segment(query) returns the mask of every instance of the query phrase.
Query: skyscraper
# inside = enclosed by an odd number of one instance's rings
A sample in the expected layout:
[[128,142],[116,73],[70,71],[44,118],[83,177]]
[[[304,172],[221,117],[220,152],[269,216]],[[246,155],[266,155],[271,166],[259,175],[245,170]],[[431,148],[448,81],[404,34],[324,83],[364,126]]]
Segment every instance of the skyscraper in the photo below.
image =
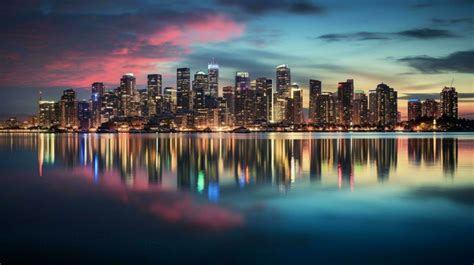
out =
[[101,120],[102,98],[103,97],[105,92],[105,88],[104,84],[99,82],[96,82],[92,84],[91,105],[91,127],[97,128],[101,125],[102,121]]
[[338,97],[338,123],[347,126],[351,125],[352,119],[352,104],[354,89],[354,83],[352,79],[348,79],[346,82],[342,82],[338,83],[337,93]]
[[68,89],[63,91],[63,94],[61,98],[60,105],[60,109],[61,116],[60,121],[61,127],[66,128],[71,128],[78,127],[78,103],[76,99],[76,94],[74,90],[72,89]]
[[377,92],[374,88],[374,90],[369,90],[369,107],[368,116],[369,124],[374,125],[377,123],[377,106],[378,108],[377,101]]
[[353,103],[352,117],[352,121],[353,125],[360,125],[358,126],[366,125],[368,122],[368,99],[366,95],[363,90],[356,90],[355,93]]
[[136,79],[132,73],[124,74],[120,80],[119,92],[120,100],[120,115],[127,117],[132,116],[136,116],[138,113],[137,105],[138,101],[135,97],[136,97]]
[[289,97],[289,92],[291,84],[291,74],[290,69],[287,64],[283,64],[276,67],[276,92],[282,95],[284,95],[284,97]]
[[59,109],[59,104],[53,101],[48,101],[40,100],[39,103],[39,112],[38,116],[39,126],[43,128],[49,128],[53,126],[58,124],[60,118],[58,115],[59,112],[58,107]]
[[408,121],[414,121],[421,117],[422,115],[422,104],[419,99],[409,99],[408,102],[408,111],[407,109],[408,115]]
[[255,119],[261,121],[271,121],[271,106],[272,98],[272,80],[265,77],[260,77],[255,80],[255,89],[254,93],[255,99]]
[[[397,93],[394,89],[383,83],[382,83],[377,86],[376,91],[376,102],[374,102],[376,106],[375,117],[375,125],[384,126],[390,125],[394,125],[397,123],[398,119],[397,97]],[[372,105],[372,101],[370,104]]]
[[188,68],[178,68],[177,71],[177,112],[190,110],[191,108],[191,93],[190,84],[191,86],[190,77],[190,69]]
[[322,92],[318,97],[318,103],[316,107],[317,119],[318,123],[322,125],[330,125],[335,123],[335,103],[334,96],[332,93],[326,92]]
[[164,112],[171,113],[172,113],[176,112],[177,94],[177,92],[175,88],[173,87],[165,87],[163,93],[163,100]]
[[161,110],[156,109],[159,108],[162,95],[162,76],[159,74],[149,74],[147,77],[147,104],[148,116],[152,116],[158,114],[156,113],[161,113]]
[[289,112],[287,115],[288,122],[292,124],[301,124],[303,121],[303,102],[302,91],[298,84],[297,83],[293,83],[291,87],[290,96],[290,98],[288,102],[288,108],[287,108]]
[[436,100],[432,99],[427,99],[423,101],[421,105],[421,110],[422,116],[432,118],[437,118],[439,115],[439,104]]
[[231,86],[227,86],[223,87],[223,98],[225,99],[226,105],[228,112],[228,125],[232,124],[233,120],[234,112],[234,103],[235,97],[234,88]]
[[440,96],[441,114],[448,117],[458,118],[458,95],[455,88],[453,87],[444,87],[440,94]]
[[82,100],[78,102],[78,114],[77,112],[78,118],[78,124],[79,128],[84,129],[89,129],[91,124],[90,125],[91,117],[91,111],[89,102],[85,100]]
[[219,71],[219,66],[213,59],[208,65],[208,76],[207,74],[208,79],[209,89],[210,93],[209,93],[212,98],[216,98],[218,97]]
[[317,116],[318,116],[316,111],[317,107],[317,100],[322,91],[322,85],[321,81],[311,79],[309,82],[309,119],[313,122],[317,122]]
[[253,123],[255,110],[253,109],[254,105],[253,98],[253,92],[250,88],[250,78],[248,72],[237,72],[235,78],[235,93],[234,112],[234,116],[236,125],[242,126],[247,125]]

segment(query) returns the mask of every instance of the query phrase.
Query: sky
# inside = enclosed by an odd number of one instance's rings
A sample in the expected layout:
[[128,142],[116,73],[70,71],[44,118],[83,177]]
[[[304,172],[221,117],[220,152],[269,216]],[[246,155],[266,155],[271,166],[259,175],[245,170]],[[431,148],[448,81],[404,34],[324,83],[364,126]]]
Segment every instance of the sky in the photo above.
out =
[[304,90],[304,101],[307,106],[309,78],[323,81],[323,91],[334,92],[338,82],[354,78],[355,88],[367,91],[383,82],[399,91],[399,109],[405,117],[407,98],[438,98],[442,87],[454,84],[459,94],[459,110],[462,117],[474,118],[474,0],[426,1],[380,1],[244,0],[159,1],[147,0],[3,0],[0,16],[0,95],[3,99],[0,105],[0,116],[25,115],[37,113],[38,92],[42,90],[44,99],[57,100],[65,88],[76,88],[80,98],[88,98],[92,82],[104,82],[110,90],[117,87],[121,76],[126,73],[134,73],[140,88],[145,88],[147,73],[159,73],[163,75],[164,86],[176,86],[176,67],[190,67],[192,73],[207,69],[207,63],[214,58],[220,65],[220,87],[233,84],[235,71],[248,71],[252,79],[265,76],[275,79],[275,66],[288,63],[292,74],[292,82],[297,82]]

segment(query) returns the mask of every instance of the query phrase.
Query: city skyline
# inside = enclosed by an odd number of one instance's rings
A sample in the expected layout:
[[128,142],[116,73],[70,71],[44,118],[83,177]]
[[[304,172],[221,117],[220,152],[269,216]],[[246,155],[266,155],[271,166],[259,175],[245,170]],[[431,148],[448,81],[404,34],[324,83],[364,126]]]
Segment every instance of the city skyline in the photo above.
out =
[[[381,82],[389,84],[398,91],[400,111],[405,118],[408,99],[422,95],[421,99],[434,98],[440,88],[451,85],[452,79],[459,94],[459,116],[471,118],[474,112],[472,88],[473,57],[472,44],[473,20],[469,12],[473,2],[463,0],[426,2],[400,1],[378,5],[364,1],[355,5],[350,1],[335,4],[330,1],[281,1],[277,4],[266,1],[240,1],[220,0],[195,3],[152,3],[148,1],[88,2],[43,0],[18,4],[7,2],[1,18],[10,26],[0,29],[4,40],[0,46],[2,61],[0,68],[0,90],[9,100],[0,107],[0,112],[3,116],[35,113],[35,107],[29,104],[37,97],[37,91],[41,89],[45,98],[54,98],[67,88],[75,88],[82,99],[93,82],[102,82],[109,88],[117,86],[117,77],[129,72],[136,73],[138,88],[145,88],[148,73],[161,73],[164,86],[176,87],[174,75],[177,67],[189,67],[192,73],[206,69],[205,63],[215,59],[221,66],[219,89],[234,83],[233,74],[238,71],[249,71],[252,80],[262,76],[274,78],[273,68],[283,62],[291,67],[293,81],[300,84],[305,106],[309,105],[309,89],[307,79],[323,80],[323,91],[335,92],[339,81],[349,79],[356,80],[355,89],[368,91]],[[388,18],[380,21],[379,15]]]

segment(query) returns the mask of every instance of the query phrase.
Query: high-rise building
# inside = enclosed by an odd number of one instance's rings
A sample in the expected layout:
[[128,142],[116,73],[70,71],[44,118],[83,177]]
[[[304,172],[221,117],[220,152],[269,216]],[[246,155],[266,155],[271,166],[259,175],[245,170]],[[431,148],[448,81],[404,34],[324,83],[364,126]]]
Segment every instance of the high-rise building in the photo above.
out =
[[374,88],[374,90],[369,90],[369,107],[368,116],[369,124],[374,125],[377,123],[377,106],[378,108],[377,101],[377,92]]
[[190,69],[188,68],[178,68],[177,71],[177,112],[190,110],[191,108],[191,89],[190,84],[191,86],[190,77]]
[[208,76],[209,93],[212,98],[217,98],[219,93],[218,94],[219,74],[219,65],[213,60],[208,65],[208,73],[207,78]]
[[436,100],[432,99],[427,99],[423,101],[421,105],[421,110],[422,116],[432,118],[437,118],[439,115],[439,104]]
[[337,90],[338,100],[338,123],[347,126],[351,125],[352,119],[352,105],[354,90],[354,83],[352,79],[349,79],[345,82],[339,82]]
[[206,100],[209,95],[209,91],[208,76],[205,72],[199,71],[195,73],[193,82],[192,83],[193,105],[193,109],[195,113],[196,118],[195,125],[200,126],[206,126],[207,120],[208,111],[207,104],[207,100]]
[[60,116],[59,105],[57,102],[40,100],[39,103],[39,113],[38,118],[39,122],[39,126],[43,128],[49,128],[58,124],[60,119]]
[[250,88],[250,78],[248,72],[237,72],[235,78],[235,93],[234,110],[234,114],[235,124],[241,126],[252,124],[254,120],[254,111],[253,92]]
[[255,89],[254,93],[255,101],[255,120],[262,121],[271,121],[271,106],[272,98],[272,80],[265,77],[260,77],[255,80]]
[[173,87],[165,87],[163,93],[163,104],[164,112],[171,113],[175,113],[176,111],[177,96],[177,92],[175,88]]
[[409,99],[408,102],[408,110],[407,108],[408,116],[408,121],[414,121],[421,117],[422,115],[422,104],[419,99]]
[[85,100],[82,100],[78,102],[78,124],[79,128],[84,129],[89,129],[91,126],[91,122],[90,124],[91,118],[91,110],[89,102]]
[[132,73],[128,73],[123,75],[120,81],[119,91],[118,89],[120,100],[120,106],[119,115],[124,117],[137,116],[138,114],[138,108],[137,104],[139,103],[136,97],[136,79]]
[[330,125],[335,123],[335,110],[336,106],[333,94],[328,92],[320,92],[322,93],[318,96],[316,110],[317,116],[316,118],[319,124],[324,125]]
[[360,126],[368,124],[368,99],[366,95],[363,90],[356,90],[354,96],[353,104],[352,117],[352,121],[353,125],[358,125]]
[[[397,97],[397,93],[394,89],[383,83],[382,83],[377,86],[376,91],[376,98],[375,107],[376,111],[375,112],[375,116],[374,125],[384,126],[393,125],[397,124],[398,118]],[[372,101],[370,104],[372,105]]]
[[234,109],[234,103],[235,97],[234,88],[231,86],[227,86],[223,87],[223,97],[225,100],[228,116],[228,121],[227,125],[231,125],[233,123]]
[[276,92],[279,94],[284,95],[284,97],[289,97],[290,88],[291,84],[291,74],[290,69],[287,64],[283,64],[276,67]]
[[96,82],[92,84],[91,105],[91,127],[96,128],[98,128],[101,124],[102,123],[101,119],[102,99],[104,95],[105,91],[105,87],[104,84],[99,82]]
[[159,109],[160,102],[162,98],[162,76],[159,74],[149,74],[147,77],[147,104],[146,109],[148,113],[148,116],[152,116],[162,112]]
[[458,95],[455,88],[453,87],[444,87],[440,94],[441,115],[449,117],[458,118]]
[[297,83],[293,83],[291,87],[290,96],[288,100],[287,115],[287,121],[292,124],[299,124],[303,123],[304,119],[303,118],[303,102],[302,91],[298,84]]
[[321,81],[311,79],[309,82],[309,119],[313,122],[317,122],[317,116],[318,116],[316,111],[317,107],[317,100],[322,91],[322,85]]
[[60,121],[61,127],[66,128],[71,128],[78,127],[78,103],[76,99],[76,94],[74,90],[72,89],[68,89],[63,91],[63,94],[61,98],[60,105],[60,109],[61,116]]

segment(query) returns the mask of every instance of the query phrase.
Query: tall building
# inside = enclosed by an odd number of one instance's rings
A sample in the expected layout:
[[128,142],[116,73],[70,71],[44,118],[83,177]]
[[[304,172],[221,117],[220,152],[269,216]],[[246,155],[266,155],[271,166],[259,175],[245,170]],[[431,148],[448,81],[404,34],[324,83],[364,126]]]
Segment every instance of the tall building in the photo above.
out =
[[375,105],[374,125],[383,126],[394,125],[397,123],[398,119],[397,93],[394,89],[383,83],[380,83],[375,90],[376,91],[375,102],[371,102],[370,107],[374,103]]
[[321,81],[311,79],[309,82],[309,119],[313,122],[317,122],[317,116],[318,116],[316,111],[317,107],[317,100],[322,91],[322,85]]
[[139,103],[136,97],[136,79],[132,73],[128,73],[123,75],[120,81],[119,91],[118,89],[120,100],[120,106],[119,115],[124,117],[137,116],[138,114],[138,108],[137,104]]
[[74,90],[72,89],[68,89],[63,91],[63,94],[61,98],[60,105],[60,109],[61,116],[60,121],[61,127],[66,128],[71,128],[78,127],[78,103],[76,99],[76,94]]
[[60,119],[60,116],[59,105],[57,102],[40,100],[39,103],[39,113],[38,117],[39,125],[42,128],[49,128],[58,124]]
[[432,99],[427,99],[423,101],[421,105],[421,110],[422,116],[432,118],[437,118],[439,115],[439,104],[436,100]]
[[304,119],[303,118],[303,102],[302,91],[298,84],[297,83],[293,83],[291,87],[290,96],[288,103],[287,112],[288,110],[287,117],[287,121],[292,124],[299,124],[303,123]]
[[407,108],[408,116],[408,121],[414,121],[421,117],[422,115],[422,104],[419,99],[409,99],[408,102],[408,110]]
[[337,90],[338,100],[338,123],[347,126],[351,125],[352,119],[352,105],[354,90],[354,83],[352,79],[349,79],[345,82],[339,82]]
[[162,78],[161,74],[149,74],[147,77],[147,108],[148,116],[152,116],[157,114],[162,112],[159,109],[162,97]]
[[163,93],[163,106],[164,112],[170,113],[174,113],[176,112],[177,94],[177,90],[173,87],[165,87]]
[[177,71],[177,112],[190,110],[191,108],[191,89],[190,84],[191,86],[190,77],[190,69],[188,68],[178,68]]
[[230,125],[232,123],[234,114],[234,105],[235,97],[234,88],[231,86],[227,86],[223,87],[223,98],[225,99],[227,110],[228,108],[228,125]]
[[374,88],[374,90],[369,90],[369,103],[368,118],[369,124],[374,125],[377,123],[377,92]]
[[358,125],[360,126],[368,124],[368,99],[366,95],[363,90],[356,90],[354,96],[352,114],[352,121],[353,125]]
[[92,84],[91,105],[91,127],[97,128],[101,125],[102,121],[101,119],[102,99],[103,97],[105,92],[105,88],[104,84],[99,82],[96,82]]
[[82,100],[78,102],[78,124],[79,128],[84,129],[89,129],[91,126],[91,110],[89,102],[85,100]]
[[255,89],[254,93],[255,101],[255,120],[264,121],[271,121],[271,106],[273,93],[272,90],[272,80],[265,77],[260,77],[255,80]]
[[283,64],[276,67],[276,91],[277,93],[285,96],[285,97],[289,97],[289,93],[291,84],[291,74],[290,69],[287,64]]
[[210,95],[213,98],[217,98],[219,93],[218,94],[219,74],[219,65],[213,60],[208,65],[208,80]]
[[235,89],[234,112],[235,125],[243,126],[248,125],[253,123],[255,110],[254,111],[253,92],[250,88],[250,78],[248,72],[237,72],[235,78]]
[[458,118],[458,95],[454,87],[444,87],[440,94],[441,115],[449,117]]
[[328,125],[335,124],[336,120],[335,114],[335,110],[336,106],[333,94],[328,92],[321,92],[321,93],[318,97],[318,103],[316,107],[317,118],[316,116],[316,118],[319,124],[324,125]]

